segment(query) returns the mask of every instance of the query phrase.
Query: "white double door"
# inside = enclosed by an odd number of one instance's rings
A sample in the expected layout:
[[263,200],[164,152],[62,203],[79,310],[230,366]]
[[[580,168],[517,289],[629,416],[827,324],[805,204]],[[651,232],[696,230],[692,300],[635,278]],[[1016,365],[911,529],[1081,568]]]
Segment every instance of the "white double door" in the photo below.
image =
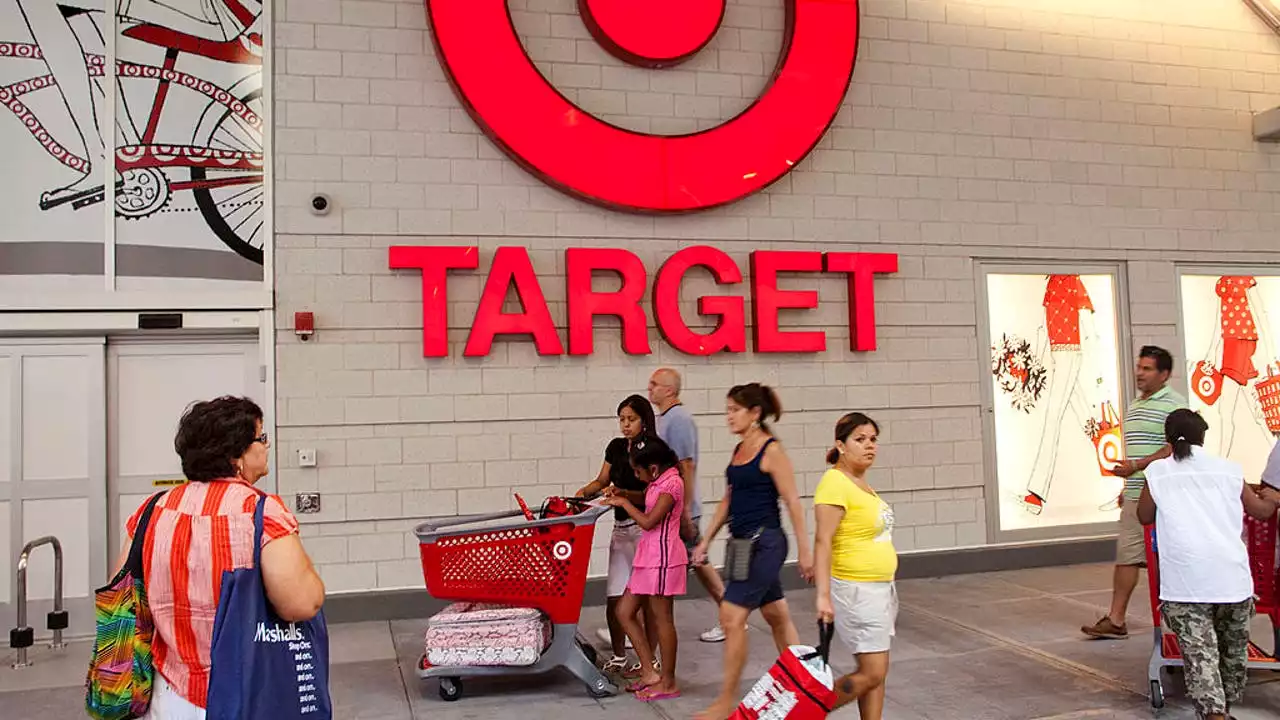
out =
[[[64,594],[74,636],[93,632],[92,591],[104,584],[122,543],[124,521],[148,495],[183,477],[173,441],[178,419],[192,402],[227,394],[249,396],[271,412],[261,373],[261,353],[256,336],[145,339],[104,337],[0,340],[0,559],[0,630],[15,626],[17,590],[14,570],[23,545],[46,534],[58,537],[64,552]],[[44,637],[45,613],[53,607],[53,561],[50,547],[33,551],[28,570],[28,624]]]

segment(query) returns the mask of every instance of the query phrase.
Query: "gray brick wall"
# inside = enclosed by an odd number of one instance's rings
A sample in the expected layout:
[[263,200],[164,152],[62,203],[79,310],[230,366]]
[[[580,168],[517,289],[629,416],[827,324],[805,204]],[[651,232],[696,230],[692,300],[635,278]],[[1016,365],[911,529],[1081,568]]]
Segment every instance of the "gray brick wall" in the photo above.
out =
[[[1238,2],[1107,0],[863,0],[860,58],[843,110],[819,147],[793,173],[763,193],[715,211],[670,219],[612,213],[570,199],[529,176],[486,140],[460,106],[437,63],[420,0],[284,0],[276,11],[275,139],[278,321],[287,329],[296,310],[314,310],[319,332],[306,344],[281,329],[278,346],[280,490],[323,492],[324,512],[302,518],[309,547],[333,591],[422,585],[415,543],[407,531],[421,517],[510,508],[512,491],[532,499],[575,489],[593,476],[615,424],[611,410],[660,364],[681,367],[702,435],[702,501],[714,502],[733,441],[721,423],[723,392],[733,383],[757,380],[778,385],[788,412],[778,427],[807,496],[819,477],[834,420],[847,409],[865,409],[883,423],[885,444],[873,481],[896,507],[902,552],[987,543],[979,372],[975,259],[1124,261],[1133,341],[1177,348],[1175,262],[1265,263],[1274,244],[1280,169],[1274,148],[1252,142],[1249,113],[1280,103],[1280,42]],[[877,282],[880,349],[868,355],[848,352],[844,285],[839,278],[783,282],[788,286],[818,285],[823,305],[786,323],[828,329],[830,350],[820,356],[685,357],[653,334],[654,355],[637,358],[621,352],[615,322],[601,320],[591,358],[538,358],[530,343],[499,342],[483,360],[459,357],[494,247],[527,246],[563,335],[563,249],[578,246],[626,246],[639,254],[653,273],[662,257],[693,241],[715,244],[745,265],[751,249],[873,250],[901,253],[900,273]],[[675,70],[651,71],[625,66],[597,47],[578,18],[574,0],[511,0],[514,21],[533,60],[566,96],[611,122],[646,132],[683,132],[713,126],[751,104],[777,59],[783,16],[779,0],[731,0],[723,28],[704,52]],[[450,276],[450,359],[421,357],[420,276],[386,268],[390,244],[476,244],[484,250],[480,271]],[[325,218],[307,212],[308,196],[318,190],[332,195],[336,208]],[[684,294],[686,316],[709,283],[692,278]],[[296,449],[317,448],[318,468],[297,468]],[[604,551],[594,557],[593,572],[603,571]]]

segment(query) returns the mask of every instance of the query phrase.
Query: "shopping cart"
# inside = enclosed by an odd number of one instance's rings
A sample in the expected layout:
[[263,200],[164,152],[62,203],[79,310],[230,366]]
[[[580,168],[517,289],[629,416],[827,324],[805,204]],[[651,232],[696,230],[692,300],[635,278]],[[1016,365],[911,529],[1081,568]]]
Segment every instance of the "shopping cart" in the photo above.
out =
[[578,629],[596,521],[610,509],[575,498],[549,498],[536,514],[516,495],[522,509],[503,513],[463,516],[428,522],[416,527],[425,582],[430,595],[439,599],[494,603],[538,609],[548,616],[553,627],[552,642],[533,665],[517,667],[501,666],[430,666],[425,653],[418,665],[418,677],[439,679],[441,699],[457,701],[463,693],[462,678],[542,674],[562,666],[584,683],[593,698],[617,695],[618,689],[596,668],[596,650],[578,634]]
[[[1248,668],[1252,670],[1268,670],[1280,672],[1280,608],[1280,571],[1276,567],[1277,537],[1277,517],[1261,521],[1246,515],[1244,519],[1246,540],[1256,596],[1256,613],[1270,617],[1273,636],[1272,653],[1267,652],[1251,641],[1248,648]],[[1164,706],[1164,676],[1170,669],[1183,667],[1182,656],[1175,635],[1163,631],[1159,606],[1158,540],[1154,524],[1145,527],[1146,552],[1150,597],[1154,630],[1154,646],[1148,669],[1151,705],[1158,710]]]

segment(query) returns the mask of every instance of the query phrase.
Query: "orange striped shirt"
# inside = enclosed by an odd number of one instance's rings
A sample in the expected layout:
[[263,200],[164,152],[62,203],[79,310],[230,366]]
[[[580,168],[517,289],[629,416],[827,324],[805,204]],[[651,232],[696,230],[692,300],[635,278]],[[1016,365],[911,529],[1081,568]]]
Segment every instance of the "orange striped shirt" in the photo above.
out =
[[[157,503],[144,544],[144,579],[156,629],[153,644],[155,666],[172,688],[188,701],[202,708],[207,707],[212,634],[224,571],[253,566],[253,516],[259,497],[266,494],[243,482],[229,479],[206,482],[189,482],[170,491]],[[269,495],[264,511],[263,544],[298,532],[298,522],[278,496]],[[128,519],[127,532],[132,538],[145,503]]]

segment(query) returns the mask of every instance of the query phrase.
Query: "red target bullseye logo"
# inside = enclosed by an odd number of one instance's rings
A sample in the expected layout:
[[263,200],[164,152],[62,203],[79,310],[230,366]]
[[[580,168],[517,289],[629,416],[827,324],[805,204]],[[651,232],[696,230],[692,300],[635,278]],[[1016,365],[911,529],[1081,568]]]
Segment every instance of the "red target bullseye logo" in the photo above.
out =
[[[462,104],[490,139],[521,165],[553,187],[585,200],[617,209],[663,213],[687,212],[727,204],[756,192],[784,176],[818,144],[839,111],[852,76],[858,41],[858,0],[783,0],[786,16],[782,49],[771,82],[750,107],[721,125],[697,133],[670,136],[635,132],[604,122],[569,101],[552,86],[530,60],[512,24],[506,0],[425,0],[438,55]],[[725,0],[579,0],[579,10],[592,36],[610,53],[632,64],[660,68],[678,64],[704,48],[718,30],[725,11]]]

